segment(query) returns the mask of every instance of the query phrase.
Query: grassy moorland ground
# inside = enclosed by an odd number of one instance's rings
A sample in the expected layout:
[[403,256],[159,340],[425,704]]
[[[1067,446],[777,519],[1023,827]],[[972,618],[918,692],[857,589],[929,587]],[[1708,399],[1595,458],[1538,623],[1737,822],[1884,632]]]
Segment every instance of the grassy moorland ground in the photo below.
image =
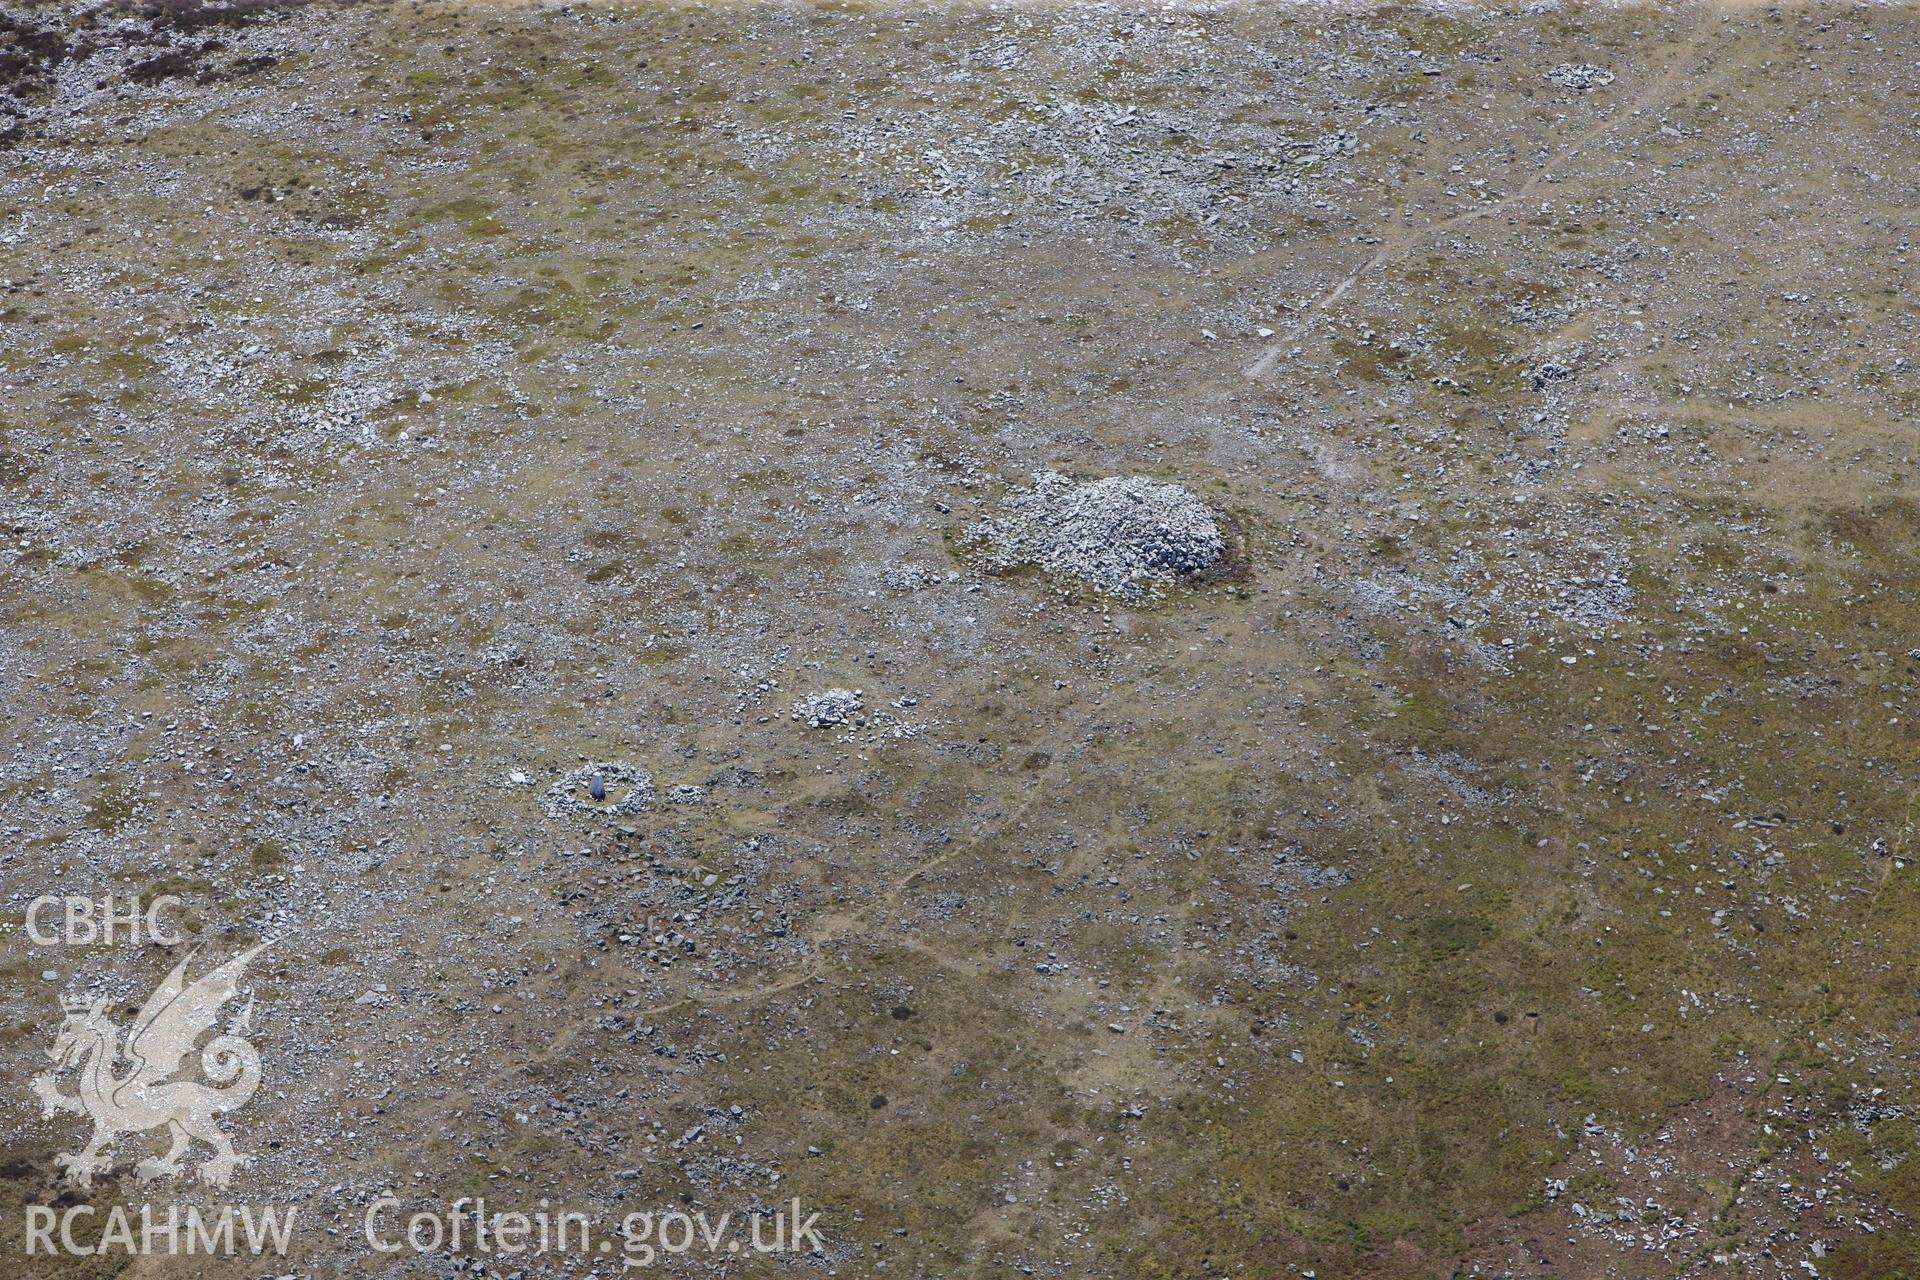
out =
[[[275,935],[252,980],[266,1085],[228,1127],[254,1155],[231,1196],[300,1206],[295,1254],[271,1275],[443,1274],[451,1260],[370,1257],[359,1215],[387,1187],[415,1206],[483,1193],[497,1207],[819,1209],[833,1275],[1240,1277],[1920,1276],[1915,1110],[1920,501],[1915,484],[1916,19],[1903,9],[696,6],[604,4],[10,10],[1,51],[12,124],[0,160],[0,678],[9,751],[0,769],[7,974],[0,1005],[6,1274],[112,1274],[125,1260],[19,1258],[19,1204],[155,1198],[129,1179],[57,1193],[53,1158],[85,1133],[28,1094],[68,990],[98,989],[127,1014],[173,962],[164,947],[36,948],[18,928],[38,893],[179,893],[211,956]],[[1229,522],[1234,571],[1135,607],[1036,574],[984,572],[966,531],[1043,468],[1177,481]],[[637,819],[547,816],[542,790],[586,760],[649,770],[662,799]],[[863,724],[809,730],[790,704],[835,685],[862,689]],[[491,1274],[614,1274],[618,1258],[479,1260]],[[261,1262],[144,1259],[126,1275],[255,1275]],[[794,1259],[682,1259],[679,1270],[773,1275]]]

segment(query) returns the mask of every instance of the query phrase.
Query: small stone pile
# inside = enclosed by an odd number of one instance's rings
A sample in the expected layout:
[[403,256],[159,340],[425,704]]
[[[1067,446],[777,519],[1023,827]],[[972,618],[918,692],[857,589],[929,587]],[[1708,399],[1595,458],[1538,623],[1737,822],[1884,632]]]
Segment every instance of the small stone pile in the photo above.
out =
[[865,706],[861,699],[862,690],[835,688],[793,703],[792,719],[804,722],[809,728],[825,728],[839,726],[851,720]]
[[1036,474],[1032,488],[1009,497],[1002,514],[976,525],[971,537],[988,548],[989,559],[1003,567],[1032,563],[1049,572],[1081,579],[1102,591],[1135,598],[1163,581],[1217,565],[1226,552],[1226,541],[1212,512],[1200,499],[1179,486],[1141,476],[1110,477],[1082,484],[1054,471]]
[[552,817],[591,813],[619,816],[637,815],[651,806],[655,798],[655,789],[650,773],[627,764],[605,762],[583,765],[565,774],[547,790],[542,799],[542,809]]
[[1557,85],[1568,89],[1585,90],[1604,87],[1611,84],[1615,78],[1611,72],[1592,64],[1582,63],[1561,63],[1546,73],[1545,78]]

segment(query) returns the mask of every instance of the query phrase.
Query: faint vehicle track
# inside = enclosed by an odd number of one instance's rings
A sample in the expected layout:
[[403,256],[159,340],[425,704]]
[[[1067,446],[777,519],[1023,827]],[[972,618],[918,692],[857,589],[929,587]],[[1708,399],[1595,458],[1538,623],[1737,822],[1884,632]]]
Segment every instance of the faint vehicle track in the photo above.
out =
[[1689,35],[1681,42],[1663,70],[1644,87],[1549,158],[1532,177],[1511,192],[1486,204],[1386,238],[1374,255],[1308,306],[1299,319],[1244,372],[1247,378],[1257,380],[1265,377],[1315,321],[1351,291],[1361,278],[1425,244],[1441,232],[1476,221],[1525,199],[1561,165],[1579,154],[1594,141],[1630,117],[1640,115],[1664,102],[1677,82],[1685,81],[1695,53],[1705,44],[1713,11],[1705,10]]
[[[895,878],[882,895],[854,910],[826,915],[809,940],[813,945],[809,957],[796,972],[780,978],[695,990],[631,1013],[636,1021],[662,1015],[689,1004],[736,1006],[764,999],[804,985],[819,976],[825,964],[825,949],[852,936],[875,912],[897,905],[902,895],[915,881],[991,840],[990,834],[960,842]],[[595,1014],[554,1032],[539,1050],[493,1074],[489,1082],[496,1083],[553,1057],[582,1033],[598,1025],[602,1015]],[[1049,793],[1036,787],[1033,800],[1009,817],[1014,820],[1031,812]],[[942,966],[952,963],[917,941],[910,947]]]

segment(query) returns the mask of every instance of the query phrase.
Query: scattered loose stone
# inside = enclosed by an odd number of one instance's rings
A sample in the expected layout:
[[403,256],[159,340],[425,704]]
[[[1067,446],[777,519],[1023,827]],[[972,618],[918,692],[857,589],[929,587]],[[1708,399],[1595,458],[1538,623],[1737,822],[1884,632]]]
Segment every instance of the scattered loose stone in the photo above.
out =
[[988,548],[990,559],[1003,567],[1032,563],[1052,573],[1073,577],[1121,597],[1136,597],[1178,575],[1197,572],[1217,564],[1226,552],[1226,541],[1211,510],[1197,497],[1179,486],[1145,477],[1111,477],[1081,484],[1057,472],[1036,473],[1032,489],[1010,496],[1001,515],[976,524],[971,537]]
[[651,774],[633,766],[617,763],[596,763],[582,766],[569,772],[547,790],[542,800],[542,808],[551,817],[585,813],[628,815],[639,813],[650,807],[656,796]]

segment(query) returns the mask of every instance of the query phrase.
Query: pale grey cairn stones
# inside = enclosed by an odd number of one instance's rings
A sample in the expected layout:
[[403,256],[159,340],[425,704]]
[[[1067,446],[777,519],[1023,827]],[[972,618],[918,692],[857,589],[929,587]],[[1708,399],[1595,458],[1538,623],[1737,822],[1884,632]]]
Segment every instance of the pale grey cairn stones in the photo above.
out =
[[587,814],[630,816],[650,808],[655,798],[655,790],[651,776],[647,771],[622,763],[603,762],[579,766],[565,774],[548,789],[542,799],[542,808],[551,817]]
[[1007,497],[1000,514],[979,522],[971,532],[972,540],[985,546],[989,562],[1005,568],[1030,563],[1048,572],[1081,580],[1104,592],[1134,598],[1180,575],[1195,573],[1219,564],[1228,546],[1215,515],[1198,497],[1176,485],[1142,476],[1112,477],[1081,483],[1057,472],[1036,473],[1032,487]]

